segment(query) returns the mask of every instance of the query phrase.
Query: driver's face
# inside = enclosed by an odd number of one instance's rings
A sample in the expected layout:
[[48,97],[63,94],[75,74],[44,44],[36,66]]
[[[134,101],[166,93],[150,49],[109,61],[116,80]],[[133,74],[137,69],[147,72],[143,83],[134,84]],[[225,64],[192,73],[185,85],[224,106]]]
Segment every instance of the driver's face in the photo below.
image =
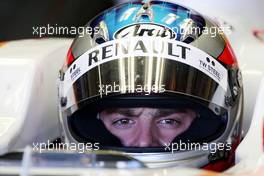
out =
[[196,114],[193,110],[189,109],[183,109],[179,110],[173,109],[166,109],[144,108],[118,108],[116,109],[107,109],[101,112],[100,112],[99,116],[108,130],[114,135],[119,138],[124,146],[131,147],[159,147],[172,142],[174,138],[188,129],[195,118]]

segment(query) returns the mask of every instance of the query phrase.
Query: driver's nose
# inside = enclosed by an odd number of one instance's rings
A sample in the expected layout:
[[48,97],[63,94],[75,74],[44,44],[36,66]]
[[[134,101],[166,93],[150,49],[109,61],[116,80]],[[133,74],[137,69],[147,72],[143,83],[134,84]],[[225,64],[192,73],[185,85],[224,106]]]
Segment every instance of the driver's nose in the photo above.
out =
[[138,132],[137,140],[136,141],[136,145],[134,146],[139,147],[153,147],[158,146],[158,142],[155,137],[154,133],[156,132],[154,130],[153,132],[153,127],[151,125],[147,126],[145,126],[143,125]]

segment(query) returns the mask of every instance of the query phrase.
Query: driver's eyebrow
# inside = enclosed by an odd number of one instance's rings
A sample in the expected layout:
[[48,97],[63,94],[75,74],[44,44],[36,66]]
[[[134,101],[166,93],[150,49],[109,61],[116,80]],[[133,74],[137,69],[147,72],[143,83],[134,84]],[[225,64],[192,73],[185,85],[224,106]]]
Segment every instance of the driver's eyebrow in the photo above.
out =
[[[130,108],[111,108],[107,109],[107,112],[110,113],[116,113],[129,117],[137,117],[143,112],[139,111],[134,110],[136,109]],[[185,113],[186,111],[186,109],[157,109],[157,110],[154,114],[153,112],[153,117],[163,117],[168,116],[175,113]]]
[[106,110],[108,113],[116,113],[129,117],[138,117],[136,116],[140,115],[141,112],[137,112],[135,109],[131,108],[110,108]]
[[156,113],[155,112],[155,117],[163,117],[168,116],[175,113],[185,113],[186,111],[186,109],[158,109]]

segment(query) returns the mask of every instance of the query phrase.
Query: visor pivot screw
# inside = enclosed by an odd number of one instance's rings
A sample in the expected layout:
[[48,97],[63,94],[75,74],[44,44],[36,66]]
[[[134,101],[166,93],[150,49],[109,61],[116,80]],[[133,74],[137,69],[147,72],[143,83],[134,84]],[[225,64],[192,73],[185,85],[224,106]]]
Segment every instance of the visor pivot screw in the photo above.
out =
[[237,73],[237,78],[238,86],[241,87],[242,87],[242,74],[240,70],[238,70]]
[[238,90],[237,86],[234,86],[233,88],[233,92],[234,96],[237,96],[238,94]]
[[220,114],[220,109],[216,107],[215,108],[215,112],[216,114]]
[[67,104],[67,98],[65,97],[61,97],[60,103],[62,107],[66,106]]

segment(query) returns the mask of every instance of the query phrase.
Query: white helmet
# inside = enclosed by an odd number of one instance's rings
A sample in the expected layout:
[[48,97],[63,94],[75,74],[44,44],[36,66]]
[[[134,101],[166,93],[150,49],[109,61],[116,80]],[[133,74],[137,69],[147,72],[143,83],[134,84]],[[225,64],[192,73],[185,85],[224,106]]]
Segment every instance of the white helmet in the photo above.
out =
[[[192,10],[173,3],[161,1],[149,1],[148,3],[138,2],[124,3],[103,12],[90,21],[86,26],[93,29],[92,35],[77,36],[70,47],[66,62],[60,72],[60,85],[59,89],[60,107],[60,119],[67,142],[82,143],[100,143],[100,149],[120,150],[140,160],[150,167],[178,166],[186,166],[201,167],[219,171],[227,168],[234,162],[234,152],[241,139],[241,117],[243,97],[242,92],[241,76],[236,59],[226,38],[223,33],[209,34],[208,29],[220,29],[211,20]],[[136,145],[128,146],[116,135],[110,131],[99,115],[106,110],[136,108],[141,107],[155,109],[190,109],[195,112],[195,116],[187,128],[167,143],[160,146],[148,146],[140,147]]]

